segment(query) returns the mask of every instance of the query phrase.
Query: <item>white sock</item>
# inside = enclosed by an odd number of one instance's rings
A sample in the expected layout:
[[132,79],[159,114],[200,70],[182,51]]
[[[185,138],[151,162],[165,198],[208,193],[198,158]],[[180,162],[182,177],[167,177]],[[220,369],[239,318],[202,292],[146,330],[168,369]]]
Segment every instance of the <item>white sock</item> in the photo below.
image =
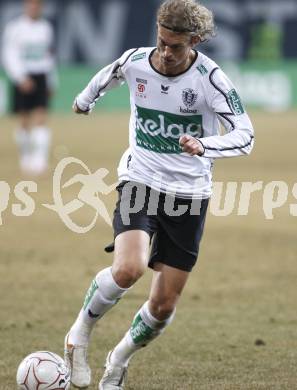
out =
[[111,364],[119,366],[127,366],[131,358],[136,351],[145,346],[162,333],[165,329],[172,321],[175,314],[175,310],[167,320],[160,321],[153,317],[149,310],[147,301],[141,308],[135,316],[133,321],[131,327],[124,337],[114,349],[112,352],[110,359]]
[[119,287],[114,280],[111,270],[111,267],[104,269],[97,274],[90,287],[86,295],[83,307],[80,312],[75,322],[71,328],[69,335],[69,344],[84,344],[88,343],[91,332],[95,324],[110,308],[116,304],[119,300],[129,289]]
[[32,155],[32,171],[36,170],[37,173],[42,171],[46,169],[48,164],[49,152],[51,140],[51,132],[47,127],[43,126],[37,126],[32,129],[31,133]]
[[31,153],[31,136],[30,131],[27,130],[23,128],[19,128],[15,130],[14,134],[14,138],[18,148],[20,156],[20,162],[21,168],[22,168],[26,169],[25,165]]

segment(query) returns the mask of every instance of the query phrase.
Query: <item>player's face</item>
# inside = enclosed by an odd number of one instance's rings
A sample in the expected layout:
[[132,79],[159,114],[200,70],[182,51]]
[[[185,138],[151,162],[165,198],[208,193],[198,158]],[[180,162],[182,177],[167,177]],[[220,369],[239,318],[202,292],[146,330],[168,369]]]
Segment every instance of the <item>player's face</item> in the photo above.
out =
[[29,17],[33,19],[37,19],[41,16],[42,8],[42,0],[25,0],[25,12]]
[[191,54],[192,47],[198,43],[198,39],[193,38],[187,34],[176,33],[159,25],[158,28],[157,43],[157,47],[159,55],[160,66],[164,73],[173,74],[181,72],[188,66]]

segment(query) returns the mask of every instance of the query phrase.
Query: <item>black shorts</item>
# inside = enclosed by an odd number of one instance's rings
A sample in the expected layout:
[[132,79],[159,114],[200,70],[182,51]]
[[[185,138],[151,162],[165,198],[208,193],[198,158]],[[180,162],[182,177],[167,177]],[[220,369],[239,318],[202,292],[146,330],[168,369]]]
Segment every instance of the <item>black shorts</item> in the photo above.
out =
[[[114,231],[114,238],[121,233],[130,230],[144,230],[150,235],[152,242],[149,266],[154,269],[154,262],[160,262],[175,268],[190,272],[197,260],[199,249],[199,245],[202,237],[208,203],[208,199],[190,200],[170,196],[156,191],[143,184],[127,181],[129,182],[122,182],[117,188],[119,196],[114,213],[113,225]],[[113,248],[111,246],[105,250]]]
[[46,74],[37,74],[35,75],[28,75],[33,79],[35,83],[36,87],[31,93],[25,94],[19,90],[18,85],[12,85],[12,112],[16,113],[21,112],[25,112],[30,111],[36,108],[47,108],[49,103],[49,93],[47,85]]

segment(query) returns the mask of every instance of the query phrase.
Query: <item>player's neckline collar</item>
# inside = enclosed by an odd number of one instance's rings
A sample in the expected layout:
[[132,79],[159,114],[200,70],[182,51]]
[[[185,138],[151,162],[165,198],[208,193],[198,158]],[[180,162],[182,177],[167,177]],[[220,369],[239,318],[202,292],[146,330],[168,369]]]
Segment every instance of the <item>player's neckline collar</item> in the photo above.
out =
[[151,58],[153,54],[157,48],[154,48],[151,52],[149,56],[149,63],[152,69],[157,73],[164,77],[168,78],[172,78],[177,77],[187,72],[193,65],[196,61],[198,56],[198,52],[194,49],[193,49],[195,52],[195,56],[190,65],[183,71],[177,74],[173,75],[171,75],[165,74],[157,70],[152,63],[152,62]]

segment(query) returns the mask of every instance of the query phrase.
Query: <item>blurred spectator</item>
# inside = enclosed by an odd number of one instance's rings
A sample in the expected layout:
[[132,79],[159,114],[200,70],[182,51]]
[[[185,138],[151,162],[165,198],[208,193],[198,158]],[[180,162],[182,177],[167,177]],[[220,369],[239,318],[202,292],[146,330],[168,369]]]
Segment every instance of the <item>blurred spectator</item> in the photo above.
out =
[[49,100],[54,88],[54,84],[53,30],[49,22],[41,18],[43,4],[41,0],[24,0],[24,14],[8,23],[4,30],[2,51],[4,68],[12,84],[12,111],[18,115],[18,127],[15,132],[15,140],[19,150],[21,170],[27,174],[42,174],[47,170],[50,144],[50,131],[46,124]]

